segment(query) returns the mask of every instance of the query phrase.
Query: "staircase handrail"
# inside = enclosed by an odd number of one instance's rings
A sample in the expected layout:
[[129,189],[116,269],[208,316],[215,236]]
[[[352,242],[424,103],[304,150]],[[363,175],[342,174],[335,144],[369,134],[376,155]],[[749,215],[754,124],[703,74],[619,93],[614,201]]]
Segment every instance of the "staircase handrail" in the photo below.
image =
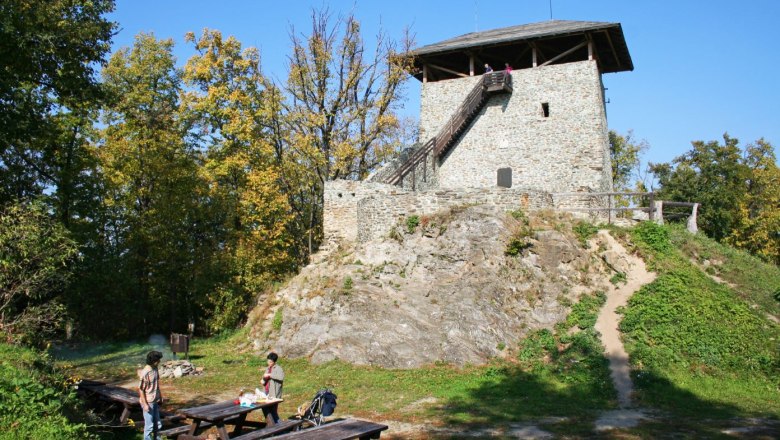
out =
[[511,76],[504,72],[494,72],[484,74],[436,135],[428,140],[423,146],[412,153],[387,180],[387,183],[395,185],[401,182],[406,175],[413,169],[432,151],[437,158],[454,138],[454,134],[460,130],[464,124],[470,122],[471,113],[479,109],[484,103],[488,95],[488,87],[493,86],[505,87],[511,83]]

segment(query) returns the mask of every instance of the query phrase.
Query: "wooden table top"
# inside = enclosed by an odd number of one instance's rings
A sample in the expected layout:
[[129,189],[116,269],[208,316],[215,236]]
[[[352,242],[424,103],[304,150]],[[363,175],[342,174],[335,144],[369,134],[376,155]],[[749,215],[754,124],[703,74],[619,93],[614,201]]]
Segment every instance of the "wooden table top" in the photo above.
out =
[[89,391],[119,402],[130,405],[140,405],[138,391],[134,391],[129,389],[117,386],[104,384],[80,384],[79,388]]
[[281,399],[269,401],[261,401],[254,404],[250,407],[241,406],[232,400],[190,408],[179,409],[177,412],[182,415],[192,419],[203,420],[211,422],[218,422],[234,416],[248,413],[261,408],[276,405],[284,401]]

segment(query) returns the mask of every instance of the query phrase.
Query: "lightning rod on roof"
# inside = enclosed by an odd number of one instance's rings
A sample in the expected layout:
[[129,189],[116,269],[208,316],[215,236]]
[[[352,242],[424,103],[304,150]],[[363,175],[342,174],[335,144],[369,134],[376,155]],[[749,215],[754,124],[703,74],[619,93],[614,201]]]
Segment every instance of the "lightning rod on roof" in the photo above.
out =
[[474,2],[474,18],[475,32],[478,32],[478,1],[476,0]]
[[551,21],[553,18],[552,1],[553,0],[549,0],[550,19]]

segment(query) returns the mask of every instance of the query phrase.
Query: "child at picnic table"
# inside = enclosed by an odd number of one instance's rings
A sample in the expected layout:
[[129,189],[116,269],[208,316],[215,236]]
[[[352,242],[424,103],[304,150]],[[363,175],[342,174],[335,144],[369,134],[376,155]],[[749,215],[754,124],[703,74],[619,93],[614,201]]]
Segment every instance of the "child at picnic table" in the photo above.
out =
[[[268,398],[269,399],[282,399],[282,390],[284,378],[284,372],[281,366],[277,365],[278,357],[276,353],[272,352],[267,355],[267,363],[268,367],[265,370],[261,383]],[[269,411],[275,423],[279,423],[279,419],[277,406],[274,406],[270,409],[263,407],[264,414],[267,418]]]
[[139,394],[139,401],[143,410],[144,424],[144,440],[155,440],[159,439],[158,433],[161,428],[160,413],[160,406],[163,400],[159,385],[159,377],[158,368],[160,361],[163,357],[161,352],[157,351],[150,351],[146,357],[146,364],[139,374],[140,375]]

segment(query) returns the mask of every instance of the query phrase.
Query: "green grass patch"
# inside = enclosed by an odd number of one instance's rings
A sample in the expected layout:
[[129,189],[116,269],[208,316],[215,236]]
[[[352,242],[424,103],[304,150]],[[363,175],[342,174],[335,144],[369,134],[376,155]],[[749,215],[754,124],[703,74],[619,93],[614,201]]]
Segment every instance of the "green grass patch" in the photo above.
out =
[[[716,282],[689,261],[689,257],[680,251],[685,240],[678,232],[646,222],[632,231],[631,237],[658,273],[657,279],[644,287],[630,299],[620,326],[632,362],[639,399],[646,405],[657,406],[686,416],[703,417],[780,416],[780,407],[777,403],[777,390],[780,384],[777,373],[780,366],[777,345],[780,340],[780,329],[739,293],[740,287],[734,289]],[[751,271],[754,260],[746,259],[738,270]]]

